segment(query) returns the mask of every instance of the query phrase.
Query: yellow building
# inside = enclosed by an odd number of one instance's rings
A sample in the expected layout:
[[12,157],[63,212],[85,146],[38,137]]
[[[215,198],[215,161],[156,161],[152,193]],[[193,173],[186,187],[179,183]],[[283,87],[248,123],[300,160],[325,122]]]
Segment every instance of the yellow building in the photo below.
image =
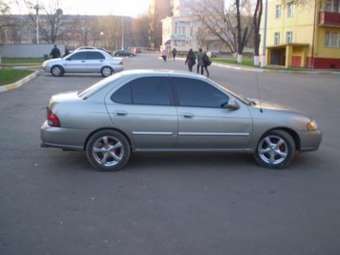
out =
[[[266,34],[266,61],[267,65],[278,65],[286,67],[335,68],[340,68],[340,0],[268,0],[268,14]],[[264,22],[262,22],[261,37],[263,39],[264,26]]]

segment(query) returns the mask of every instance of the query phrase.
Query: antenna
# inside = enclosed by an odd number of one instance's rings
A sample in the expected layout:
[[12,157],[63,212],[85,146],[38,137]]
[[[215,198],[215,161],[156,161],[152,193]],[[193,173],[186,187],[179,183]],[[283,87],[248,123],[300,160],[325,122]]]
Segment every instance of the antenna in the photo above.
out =
[[256,77],[257,91],[259,103],[259,109],[261,113],[263,113],[262,102],[262,96],[260,84],[258,73],[260,72],[256,71],[255,70],[256,74]]

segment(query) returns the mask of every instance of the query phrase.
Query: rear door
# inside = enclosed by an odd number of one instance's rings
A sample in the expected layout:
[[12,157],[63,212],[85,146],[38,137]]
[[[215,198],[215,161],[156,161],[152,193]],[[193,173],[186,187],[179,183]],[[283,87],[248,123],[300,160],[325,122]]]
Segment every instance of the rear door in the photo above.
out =
[[86,64],[87,70],[90,72],[100,72],[100,70],[105,60],[105,56],[102,53],[94,51],[89,51],[88,53],[87,51]]
[[129,133],[133,139],[137,150],[169,149],[174,148],[176,144],[177,123],[177,113],[176,108],[173,103],[172,91],[168,77],[144,77],[135,79],[126,83],[106,98],[106,105],[112,120],[112,126]]
[[229,101],[230,96],[205,81],[199,79],[179,78],[173,78],[172,80],[175,88],[178,107],[179,124],[178,131],[178,147],[184,149],[243,149],[249,147],[249,141],[252,125],[250,114],[246,105],[241,102],[239,110],[230,110],[226,109],[221,106]]

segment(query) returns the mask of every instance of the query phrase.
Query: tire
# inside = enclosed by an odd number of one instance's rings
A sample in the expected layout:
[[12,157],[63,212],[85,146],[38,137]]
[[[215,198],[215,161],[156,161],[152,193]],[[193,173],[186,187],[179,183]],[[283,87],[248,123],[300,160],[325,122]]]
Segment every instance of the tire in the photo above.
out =
[[58,66],[53,66],[50,71],[52,75],[52,76],[57,77],[63,76],[64,74],[64,69],[60,66],[56,65]]
[[107,77],[112,75],[113,71],[113,70],[112,68],[108,66],[104,66],[101,70],[101,73],[102,77]]
[[286,132],[282,130],[274,130],[269,132],[262,136],[257,145],[255,153],[255,159],[258,164],[263,167],[274,169],[279,169],[286,168],[292,161],[295,155],[296,151],[296,145],[291,135]]
[[102,130],[92,135],[89,140],[86,146],[86,155],[89,162],[92,166],[99,170],[104,171],[117,171],[123,168],[127,163],[130,157],[131,153],[131,147],[128,141],[124,135],[119,132],[111,130]]

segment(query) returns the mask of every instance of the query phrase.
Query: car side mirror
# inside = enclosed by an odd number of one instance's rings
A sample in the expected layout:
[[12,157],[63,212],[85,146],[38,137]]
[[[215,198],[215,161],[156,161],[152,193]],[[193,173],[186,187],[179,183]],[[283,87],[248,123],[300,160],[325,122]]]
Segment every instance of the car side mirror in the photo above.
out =
[[229,99],[227,103],[222,105],[223,108],[228,109],[232,111],[238,110],[240,107],[239,103],[234,99],[232,98],[230,99]]

